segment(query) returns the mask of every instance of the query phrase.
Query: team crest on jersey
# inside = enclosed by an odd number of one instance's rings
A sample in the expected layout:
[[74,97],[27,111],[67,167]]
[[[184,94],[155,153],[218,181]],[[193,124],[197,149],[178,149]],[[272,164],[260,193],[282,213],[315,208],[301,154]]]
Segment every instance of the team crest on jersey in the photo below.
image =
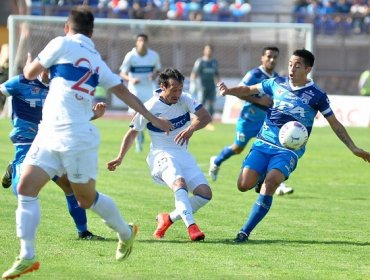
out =
[[303,104],[309,104],[309,102],[312,98],[313,97],[309,95],[305,92],[304,92],[301,97],[301,100]]
[[33,95],[34,94],[39,94],[40,90],[40,88],[36,87],[32,87],[31,91]]

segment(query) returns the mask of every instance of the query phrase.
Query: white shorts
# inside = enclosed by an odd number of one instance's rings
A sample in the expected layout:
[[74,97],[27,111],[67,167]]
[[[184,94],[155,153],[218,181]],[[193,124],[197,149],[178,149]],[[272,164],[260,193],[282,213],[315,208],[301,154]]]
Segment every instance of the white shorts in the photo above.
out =
[[199,185],[204,184],[208,185],[208,182],[202,171],[198,166],[194,158],[188,151],[184,149],[185,150],[167,151],[160,151],[152,152],[148,155],[147,162],[150,168],[152,177],[154,181],[161,184],[165,184],[170,187],[172,187],[172,185],[176,180],[180,178],[184,178],[187,185],[188,191],[193,192]]
[[[38,166],[48,174],[50,178],[57,176],[61,177],[63,174],[67,174],[69,181],[73,183],[86,183],[91,179],[96,180],[98,169],[98,147],[99,137],[94,130],[89,130],[91,134],[84,135],[83,139],[77,136],[76,141],[81,145],[70,143],[69,149],[56,150],[57,144],[48,144],[45,140],[45,134],[38,134],[25,158],[24,163],[30,165]],[[91,136],[95,136],[95,138],[90,138]]]

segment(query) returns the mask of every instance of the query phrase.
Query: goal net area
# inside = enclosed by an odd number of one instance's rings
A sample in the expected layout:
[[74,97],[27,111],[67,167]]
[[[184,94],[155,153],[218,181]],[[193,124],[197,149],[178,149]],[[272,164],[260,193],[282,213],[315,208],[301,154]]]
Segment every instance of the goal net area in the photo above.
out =
[[[202,55],[204,44],[212,44],[214,48],[214,57],[218,60],[220,74],[223,80],[231,79],[240,80],[248,70],[259,65],[263,47],[274,45],[280,48],[279,64],[276,70],[283,74],[287,72],[287,63],[290,53],[297,48],[313,49],[313,29],[311,24],[284,23],[214,22],[173,21],[169,20],[129,20],[96,18],[93,39],[96,47],[112,70],[117,73],[126,53],[134,47],[137,33],[146,33],[149,37],[149,47],[153,49],[159,53],[163,69],[168,67],[177,68],[188,78],[195,60]],[[13,15],[8,18],[10,57],[9,74],[11,76],[21,73],[26,60],[26,55],[29,51],[34,58],[52,38],[64,35],[63,30],[66,17],[29,16]]]

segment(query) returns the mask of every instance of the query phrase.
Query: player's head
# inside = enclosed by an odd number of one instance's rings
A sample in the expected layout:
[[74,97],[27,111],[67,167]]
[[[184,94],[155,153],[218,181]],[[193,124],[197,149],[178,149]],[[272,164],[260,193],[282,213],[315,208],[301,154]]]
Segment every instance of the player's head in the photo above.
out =
[[65,33],[67,33],[71,32],[75,34],[77,33],[85,35],[89,37],[91,37],[93,33],[94,23],[94,16],[92,12],[88,6],[84,5],[80,5],[73,8],[70,12],[65,27]]
[[310,51],[303,49],[297,49],[299,50],[295,50],[290,58],[288,67],[289,77],[293,84],[298,84],[296,85],[303,86],[307,81],[307,76],[311,71],[314,64],[314,60],[315,60],[314,56]]
[[211,57],[213,53],[214,49],[214,47],[210,44],[206,44],[204,47],[203,51],[203,55],[206,57]]
[[279,53],[279,51],[278,47],[274,46],[265,46],[262,51],[261,62],[263,67],[268,73],[272,74],[273,71],[276,66]]
[[167,68],[162,72],[160,73],[158,78],[158,82],[162,91],[160,94],[160,96],[165,102],[169,104],[173,104],[177,103],[182,93],[184,80],[184,76],[176,69],[171,68]]
[[139,54],[145,54],[147,50],[148,46],[148,39],[149,41],[148,35],[141,33],[136,36],[136,41],[135,45],[136,49]]

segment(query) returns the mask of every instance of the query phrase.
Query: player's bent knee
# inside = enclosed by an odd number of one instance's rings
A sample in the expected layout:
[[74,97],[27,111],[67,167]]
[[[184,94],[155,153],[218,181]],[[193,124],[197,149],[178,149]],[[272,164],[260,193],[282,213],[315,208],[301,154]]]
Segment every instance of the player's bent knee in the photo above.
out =
[[193,193],[194,195],[198,195],[208,200],[211,200],[212,198],[212,191],[210,187],[207,185],[204,184],[200,185],[195,189]]

